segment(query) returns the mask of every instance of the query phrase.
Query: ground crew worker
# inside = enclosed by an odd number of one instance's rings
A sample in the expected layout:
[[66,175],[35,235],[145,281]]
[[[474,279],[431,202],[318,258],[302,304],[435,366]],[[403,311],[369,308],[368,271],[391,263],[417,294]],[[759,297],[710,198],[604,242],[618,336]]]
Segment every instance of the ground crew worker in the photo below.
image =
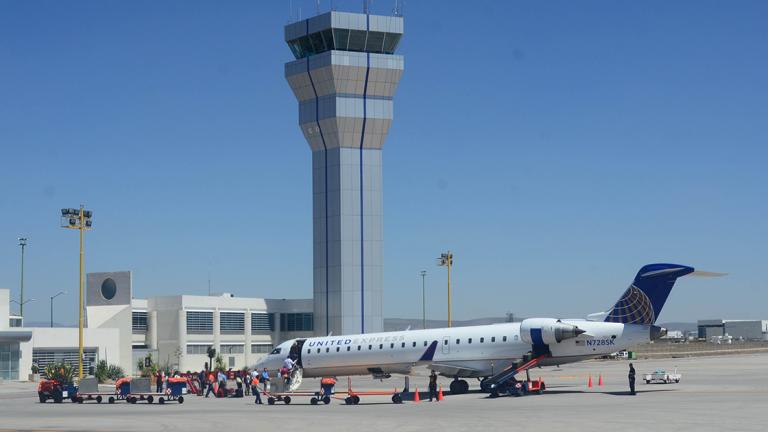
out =
[[258,373],[252,377],[251,384],[252,388],[252,392],[255,397],[255,400],[256,404],[262,404],[262,402],[260,394],[258,387],[259,381],[259,377]]
[[635,386],[635,370],[632,363],[630,363],[629,366],[628,381],[629,379],[630,394],[632,395],[636,395]]
[[158,370],[156,376],[156,393],[162,393],[163,381],[163,376],[162,371]]
[[211,371],[208,376],[207,385],[207,390],[204,397],[208,398],[209,394],[213,392],[216,398],[216,394],[214,390],[214,384],[215,380],[214,375]]
[[429,386],[428,384],[429,392],[429,402],[433,401],[433,396],[437,401],[437,376],[434,370],[432,370],[430,375],[429,378]]
[[333,390],[337,380],[333,377],[325,377],[321,379],[321,392],[323,398],[327,396],[329,397],[333,394]]
[[265,392],[269,391],[269,382],[270,380],[269,373],[266,367],[265,367],[262,372],[261,377],[261,381],[263,384],[264,390]]

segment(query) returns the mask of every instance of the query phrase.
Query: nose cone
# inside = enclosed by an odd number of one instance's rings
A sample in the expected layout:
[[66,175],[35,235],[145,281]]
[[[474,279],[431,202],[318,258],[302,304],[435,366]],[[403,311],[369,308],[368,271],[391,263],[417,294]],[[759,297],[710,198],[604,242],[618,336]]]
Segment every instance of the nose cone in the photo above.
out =
[[575,335],[578,336],[584,333],[586,333],[586,331],[577,327],[574,331]]

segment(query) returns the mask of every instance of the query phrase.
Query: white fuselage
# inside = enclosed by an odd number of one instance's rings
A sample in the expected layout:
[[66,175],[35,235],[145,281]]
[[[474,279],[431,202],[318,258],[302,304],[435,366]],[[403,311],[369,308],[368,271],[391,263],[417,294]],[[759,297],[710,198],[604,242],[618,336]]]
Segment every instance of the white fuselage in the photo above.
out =
[[[304,377],[337,376],[381,374],[408,374],[415,365],[423,364],[443,375],[454,377],[489,377],[518,361],[532,349],[532,344],[522,341],[520,322],[479,326],[415,330],[289,340],[280,345],[271,353],[258,362],[256,367],[260,369],[265,367],[272,371],[279,370],[294,343],[302,341],[300,359]],[[574,325],[587,333],[549,345],[551,356],[538,363],[543,366],[563,364],[606,355],[650,340],[650,326],[578,320],[562,320],[562,323]],[[433,356],[424,357],[433,342],[437,343]]]

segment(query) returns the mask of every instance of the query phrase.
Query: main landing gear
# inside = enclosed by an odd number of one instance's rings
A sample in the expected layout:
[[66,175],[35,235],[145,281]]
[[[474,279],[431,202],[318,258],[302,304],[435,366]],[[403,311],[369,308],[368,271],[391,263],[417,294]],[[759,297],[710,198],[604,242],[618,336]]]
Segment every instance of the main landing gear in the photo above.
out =
[[467,381],[459,379],[456,377],[451,383],[449,388],[452,395],[461,394],[466,394],[469,390],[469,385]]

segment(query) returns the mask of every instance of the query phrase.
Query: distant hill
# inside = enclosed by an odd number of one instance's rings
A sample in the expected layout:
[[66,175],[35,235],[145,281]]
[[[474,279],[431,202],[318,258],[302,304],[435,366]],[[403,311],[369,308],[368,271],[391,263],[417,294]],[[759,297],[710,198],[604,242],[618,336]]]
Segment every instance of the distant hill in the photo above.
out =
[[[384,318],[384,331],[396,331],[403,330],[409,327],[414,330],[422,328],[422,319],[397,318]],[[469,320],[454,320],[451,324],[455,327],[459,327],[494,324],[499,323],[503,323],[507,321],[507,317],[488,317]],[[426,320],[427,328],[442,328],[447,327],[447,320]]]

